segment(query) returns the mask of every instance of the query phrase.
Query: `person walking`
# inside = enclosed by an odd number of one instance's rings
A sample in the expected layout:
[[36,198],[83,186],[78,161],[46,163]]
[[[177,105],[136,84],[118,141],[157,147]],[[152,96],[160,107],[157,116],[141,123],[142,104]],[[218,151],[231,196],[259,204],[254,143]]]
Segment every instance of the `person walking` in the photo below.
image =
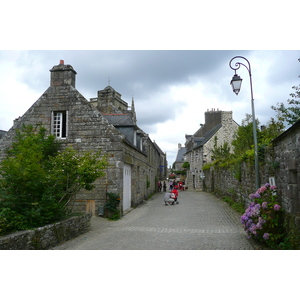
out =
[[173,182],[171,180],[169,183],[169,189],[170,191],[173,190]]
[[162,186],[161,181],[158,181],[158,191],[161,192]]
[[166,182],[164,180],[163,187],[163,191],[166,192]]

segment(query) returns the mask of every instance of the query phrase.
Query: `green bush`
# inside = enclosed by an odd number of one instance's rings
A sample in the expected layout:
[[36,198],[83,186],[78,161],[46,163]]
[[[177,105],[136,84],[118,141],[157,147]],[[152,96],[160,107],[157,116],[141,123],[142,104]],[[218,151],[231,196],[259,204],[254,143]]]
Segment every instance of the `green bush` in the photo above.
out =
[[29,126],[25,126],[20,130],[16,130],[16,136],[11,148],[7,152],[7,156],[0,164],[0,235],[12,231],[27,229],[46,225],[63,219],[68,213],[68,204],[80,189],[85,189],[90,190],[94,188],[93,182],[98,178],[104,175],[103,169],[108,165],[106,157],[101,157],[100,152],[94,153],[90,152],[80,153],[71,148],[67,148],[59,152],[59,146],[53,135],[47,136],[44,128]]
[[104,206],[104,208],[106,211],[107,217],[112,220],[116,220],[120,219],[120,211],[118,208],[118,207],[120,203],[120,197],[118,194],[114,193],[107,193],[108,199]]
[[14,211],[9,208],[0,208],[0,235],[3,235],[12,232],[20,230],[25,230],[29,228],[28,224],[27,226],[27,221],[25,216],[21,215]]

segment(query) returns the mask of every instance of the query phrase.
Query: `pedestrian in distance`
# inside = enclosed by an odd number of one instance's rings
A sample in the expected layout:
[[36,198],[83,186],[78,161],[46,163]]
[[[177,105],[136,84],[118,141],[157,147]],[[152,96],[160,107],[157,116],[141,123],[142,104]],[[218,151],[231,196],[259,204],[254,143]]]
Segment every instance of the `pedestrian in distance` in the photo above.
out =
[[164,180],[163,187],[163,191],[166,192],[166,182]]
[[158,181],[158,191],[161,192],[162,186],[161,181]]

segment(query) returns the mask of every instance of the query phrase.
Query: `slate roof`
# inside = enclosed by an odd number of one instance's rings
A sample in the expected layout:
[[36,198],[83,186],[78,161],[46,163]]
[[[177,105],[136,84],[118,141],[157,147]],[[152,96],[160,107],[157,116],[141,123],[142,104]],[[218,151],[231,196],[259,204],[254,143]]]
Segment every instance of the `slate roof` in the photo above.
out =
[[285,137],[289,134],[294,130],[298,130],[296,129],[300,128],[300,120],[299,120],[296,122],[290,127],[280,135],[273,140],[272,142],[275,143],[279,141]]
[[176,156],[175,164],[176,162],[180,162],[184,161],[183,156],[186,152],[186,148],[184,147],[180,147],[182,148],[178,149],[177,158]]
[[136,125],[133,120],[131,115],[129,114],[103,114],[103,115],[112,125],[117,126],[134,126]]
[[194,135],[193,141],[195,145],[191,148],[188,148],[188,152],[203,146],[203,145],[207,143],[207,142],[222,126],[222,124],[220,122],[219,124],[207,131],[202,135],[204,136],[196,137]]
[[204,133],[203,137],[197,138],[195,138],[200,140],[196,143],[198,144],[197,147],[204,145],[222,126],[221,122],[220,124],[217,125],[211,129]]
[[164,154],[164,153],[156,143],[157,142],[153,141],[153,144],[156,149],[160,154]]

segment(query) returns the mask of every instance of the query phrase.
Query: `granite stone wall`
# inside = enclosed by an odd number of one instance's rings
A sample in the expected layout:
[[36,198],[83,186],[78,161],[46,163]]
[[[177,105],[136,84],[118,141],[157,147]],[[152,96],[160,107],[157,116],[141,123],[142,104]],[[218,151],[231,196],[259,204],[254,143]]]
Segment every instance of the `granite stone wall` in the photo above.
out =
[[276,174],[276,184],[280,192],[281,201],[287,212],[300,216],[300,121],[299,121],[283,134],[277,138],[274,142],[275,162],[278,167]]
[[32,230],[21,231],[4,236],[0,237],[0,250],[43,250],[48,249],[57,245],[64,242],[74,238],[90,230],[91,224],[90,220],[91,218],[91,214],[84,214],[84,215],[72,217],[64,221],[59,222]]
[[[204,170],[205,177],[204,182],[204,189],[209,192],[212,192],[221,197],[223,196],[227,196],[239,203],[242,203],[246,206],[250,204],[251,201],[248,196],[256,191],[255,182],[255,178],[254,163],[249,163],[243,162],[227,169],[223,168],[213,168],[213,167],[209,170]],[[260,166],[260,181],[262,185],[270,181],[270,177],[274,177],[274,170],[264,166]]]
[[[268,182],[275,184],[277,188],[278,199],[281,203],[286,213],[294,218],[295,222],[300,226],[300,121],[299,121],[273,141],[273,147],[270,147],[265,154],[264,159],[260,161],[260,183],[262,185]],[[204,189],[210,192],[213,192],[220,196],[229,196],[235,201],[243,203],[247,206],[250,202],[249,195],[256,191],[255,185],[254,162],[243,162],[242,164],[238,164],[229,168],[211,168],[205,171]]]

